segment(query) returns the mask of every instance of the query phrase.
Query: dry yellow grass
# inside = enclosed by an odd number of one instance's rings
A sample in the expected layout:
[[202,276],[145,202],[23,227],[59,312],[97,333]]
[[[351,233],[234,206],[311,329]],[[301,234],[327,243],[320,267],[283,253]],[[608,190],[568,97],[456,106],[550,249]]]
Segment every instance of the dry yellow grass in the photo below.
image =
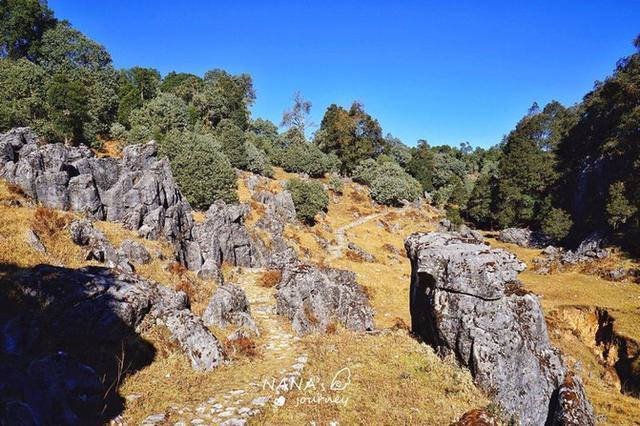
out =
[[[549,324],[549,333],[553,341],[574,364],[578,360],[582,366],[580,373],[584,380],[587,393],[598,415],[602,418],[601,423],[613,425],[637,425],[640,418],[640,400],[620,393],[614,372],[603,366],[602,361],[584,341],[578,337],[580,330],[573,330],[566,325],[553,319],[555,311],[572,307],[603,307],[615,318],[614,332],[640,342],[640,286],[632,283],[611,282],[593,275],[588,275],[574,271],[558,272],[548,275],[540,275],[529,268],[518,276],[526,288],[541,296],[540,300]],[[532,259],[540,255],[540,250],[523,248],[512,244],[501,243],[493,239],[488,239],[492,246],[504,248],[513,252],[528,265],[532,265]],[[619,264],[629,266],[635,262],[629,259],[617,258]]]
[[[325,391],[318,385],[315,389],[297,390],[287,396],[287,404],[276,411],[269,411],[255,423],[267,425],[306,425],[310,424],[327,425],[331,422],[348,425],[369,423],[387,425],[449,424],[470,409],[486,405],[488,401],[475,387],[468,372],[457,367],[453,361],[440,359],[430,348],[417,342],[402,331],[373,336],[356,335],[347,331],[341,330],[334,334],[319,336],[306,336],[302,341],[308,350],[310,360],[302,376],[302,384],[311,379],[325,386]],[[344,369],[340,376],[343,382],[347,382],[346,378],[350,373],[350,381],[343,391],[331,391],[330,386],[335,374]],[[320,396],[343,401],[339,403],[315,402]]]

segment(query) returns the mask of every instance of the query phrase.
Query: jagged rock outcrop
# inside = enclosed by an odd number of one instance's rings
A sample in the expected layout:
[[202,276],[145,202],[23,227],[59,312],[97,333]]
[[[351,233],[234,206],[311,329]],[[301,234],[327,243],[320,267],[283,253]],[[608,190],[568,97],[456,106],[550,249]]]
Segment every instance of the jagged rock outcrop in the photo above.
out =
[[0,177],[20,187],[26,194],[46,207],[83,212],[90,218],[122,223],[126,228],[137,231],[140,236],[154,239],[162,236],[177,244],[179,257],[184,259],[184,242],[191,239],[192,220],[190,207],[178,189],[172,176],[169,164],[166,160],[158,160],[156,142],[140,145],[125,147],[122,159],[110,158],[97,158],[87,146],[70,147],[59,144],[39,145],[37,136],[28,128],[16,128],[0,136]]
[[120,374],[115,369],[115,360],[121,359],[130,368],[141,368],[152,361],[154,349],[140,335],[141,330],[153,325],[163,325],[187,357],[195,370],[209,371],[226,361],[221,343],[190,310],[186,295],[135,275],[100,267],[87,267],[76,270],[40,264],[33,268],[11,271],[10,279],[3,282],[3,290],[0,295],[0,424],[101,424],[105,393],[100,378],[104,376],[108,384]]
[[247,205],[239,204],[227,204],[221,199],[212,204],[206,213],[204,222],[195,224],[192,231],[193,241],[188,252],[187,262],[188,269],[199,270],[207,260],[213,260],[218,266],[224,261],[237,266],[255,267],[261,266],[263,262],[263,255],[259,250],[252,237],[244,225],[244,218],[250,209]]
[[[136,275],[99,267],[87,267],[75,270],[43,265],[14,274],[14,290],[33,303],[43,305],[42,310],[30,312],[34,320],[39,319],[39,315],[46,315],[49,331],[58,341],[72,343],[83,342],[100,344],[121,339],[132,330],[136,332],[144,320],[165,325],[187,354],[194,369],[208,371],[224,361],[223,351],[217,339],[206,328],[203,322],[189,310],[187,298],[183,292],[177,292],[152,281],[142,279]],[[0,340],[13,342],[12,350],[16,353],[31,351],[28,343],[35,340],[17,337],[10,334],[4,334]],[[30,329],[29,324],[34,321],[26,321],[20,315],[22,327],[15,328],[17,334],[28,336],[36,336],[42,331],[38,328]],[[0,334],[14,329],[10,327],[0,327]],[[8,319],[3,324],[10,324],[15,319]],[[17,342],[25,342],[22,348]]]
[[289,318],[295,331],[300,335],[316,332],[325,332],[331,324],[335,325],[339,323],[352,330],[361,331],[369,331],[374,329],[373,319],[374,311],[369,305],[368,299],[363,290],[357,283],[353,272],[329,268],[323,269],[300,263],[291,263],[283,268],[281,281],[276,288],[277,313]]
[[152,259],[151,255],[144,245],[136,241],[130,240],[124,240],[121,245],[120,252],[128,259],[132,262],[136,264],[146,264],[150,263]]
[[256,333],[259,331],[251,315],[249,303],[244,291],[241,287],[228,283],[226,283],[218,288],[211,298],[207,307],[202,316],[204,323],[209,326],[215,326],[223,328],[233,325],[246,328]]
[[367,252],[359,246],[352,242],[349,242],[347,246],[355,255],[361,259],[366,262],[375,262],[375,257],[369,253]]
[[[543,314],[537,297],[523,290],[516,277],[526,267],[513,254],[501,249],[492,249],[454,234],[440,233],[418,233],[407,238],[405,246],[412,265],[410,300],[412,331],[442,354],[454,354],[460,363],[469,368],[478,387],[491,396],[507,415],[512,416],[522,425],[542,425],[553,418],[561,424],[569,424],[573,414],[582,417],[580,424],[589,425],[595,424],[593,411],[587,399],[578,390],[572,394],[581,396],[569,404],[560,391],[567,376],[567,369],[558,351],[550,345]],[[581,382],[573,381],[575,387],[581,388]]]

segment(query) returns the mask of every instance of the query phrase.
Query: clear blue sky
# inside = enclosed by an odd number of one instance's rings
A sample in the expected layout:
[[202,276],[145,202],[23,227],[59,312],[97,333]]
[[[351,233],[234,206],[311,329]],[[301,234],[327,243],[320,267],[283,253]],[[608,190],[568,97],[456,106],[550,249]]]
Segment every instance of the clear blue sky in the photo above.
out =
[[494,145],[513,127],[534,100],[542,105],[552,99],[572,105],[593,87],[593,82],[610,74],[619,58],[633,52],[632,41],[640,31],[640,0],[590,1],[391,1],[160,1],[124,0],[113,1],[49,0],[49,4],[59,18],[69,19],[73,25],[107,47],[117,67],[145,66],[157,68],[163,75],[172,70],[202,74],[208,69],[221,68],[234,73],[251,73],[258,96],[252,114],[279,123],[283,110],[290,106],[292,94],[299,89],[313,104],[312,117],[318,125],[327,106],[333,102],[347,106],[356,99],[380,122],[385,133],[389,132],[411,145],[423,137],[434,145],[467,142],[482,146]]

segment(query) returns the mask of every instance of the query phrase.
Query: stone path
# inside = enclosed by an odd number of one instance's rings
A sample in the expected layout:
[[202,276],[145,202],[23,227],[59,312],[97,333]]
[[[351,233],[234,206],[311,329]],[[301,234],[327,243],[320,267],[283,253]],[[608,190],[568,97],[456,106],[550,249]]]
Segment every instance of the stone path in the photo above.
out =
[[[269,363],[269,373],[254,377],[248,384],[241,384],[229,391],[216,395],[212,395],[208,399],[189,406],[173,406],[165,413],[149,416],[142,424],[146,426],[172,424],[176,426],[199,425],[221,425],[232,426],[245,425],[251,417],[259,414],[266,409],[277,409],[287,402],[286,394],[292,388],[291,383],[300,377],[309,357],[303,350],[298,342],[300,339],[294,335],[285,319],[276,315],[274,293],[276,289],[260,287],[256,283],[260,271],[245,268],[237,283],[245,290],[251,306],[251,312],[263,337],[259,350],[260,357],[254,361],[258,364]],[[256,370],[260,369],[260,365],[256,365]]]

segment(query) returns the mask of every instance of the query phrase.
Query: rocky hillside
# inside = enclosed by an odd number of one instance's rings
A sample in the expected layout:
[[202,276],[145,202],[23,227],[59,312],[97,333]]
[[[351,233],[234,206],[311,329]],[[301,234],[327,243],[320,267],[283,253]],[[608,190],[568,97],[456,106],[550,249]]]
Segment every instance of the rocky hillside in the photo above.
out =
[[[5,373],[0,376],[0,419],[4,423],[82,424],[113,421],[117,424],[245,424],[361,423],[365,419],[381,419],[394,424],[471,424],[481,417],[493,422],[576,424],[632,424],[640,410],[636,397],[638,340],[634,335],[637,284],[604,282],[580,269],[521,272],[541,251],[487,239],[475,231],[435,233],[441,213],[422,201],[387,208],[372,201],[368,189],[345,178],[339,191],[325,179],[313,180],[328,186],[328,208],[310,225],[300,221],[286,181],[296,176],[276,168],[272,178],[237,170],[239,203],[216,202],[205,211],[194,211],[178,189],[166,160],[159,160],[154,143],[128,146],[120,155],[104,157],[84,148],[39,144],[35,133],[22,127],[0,136],[0,357]],[[596,288],[604,298],[596,300],[589,294]],[[488,244],[512,251],[489,249]]]

